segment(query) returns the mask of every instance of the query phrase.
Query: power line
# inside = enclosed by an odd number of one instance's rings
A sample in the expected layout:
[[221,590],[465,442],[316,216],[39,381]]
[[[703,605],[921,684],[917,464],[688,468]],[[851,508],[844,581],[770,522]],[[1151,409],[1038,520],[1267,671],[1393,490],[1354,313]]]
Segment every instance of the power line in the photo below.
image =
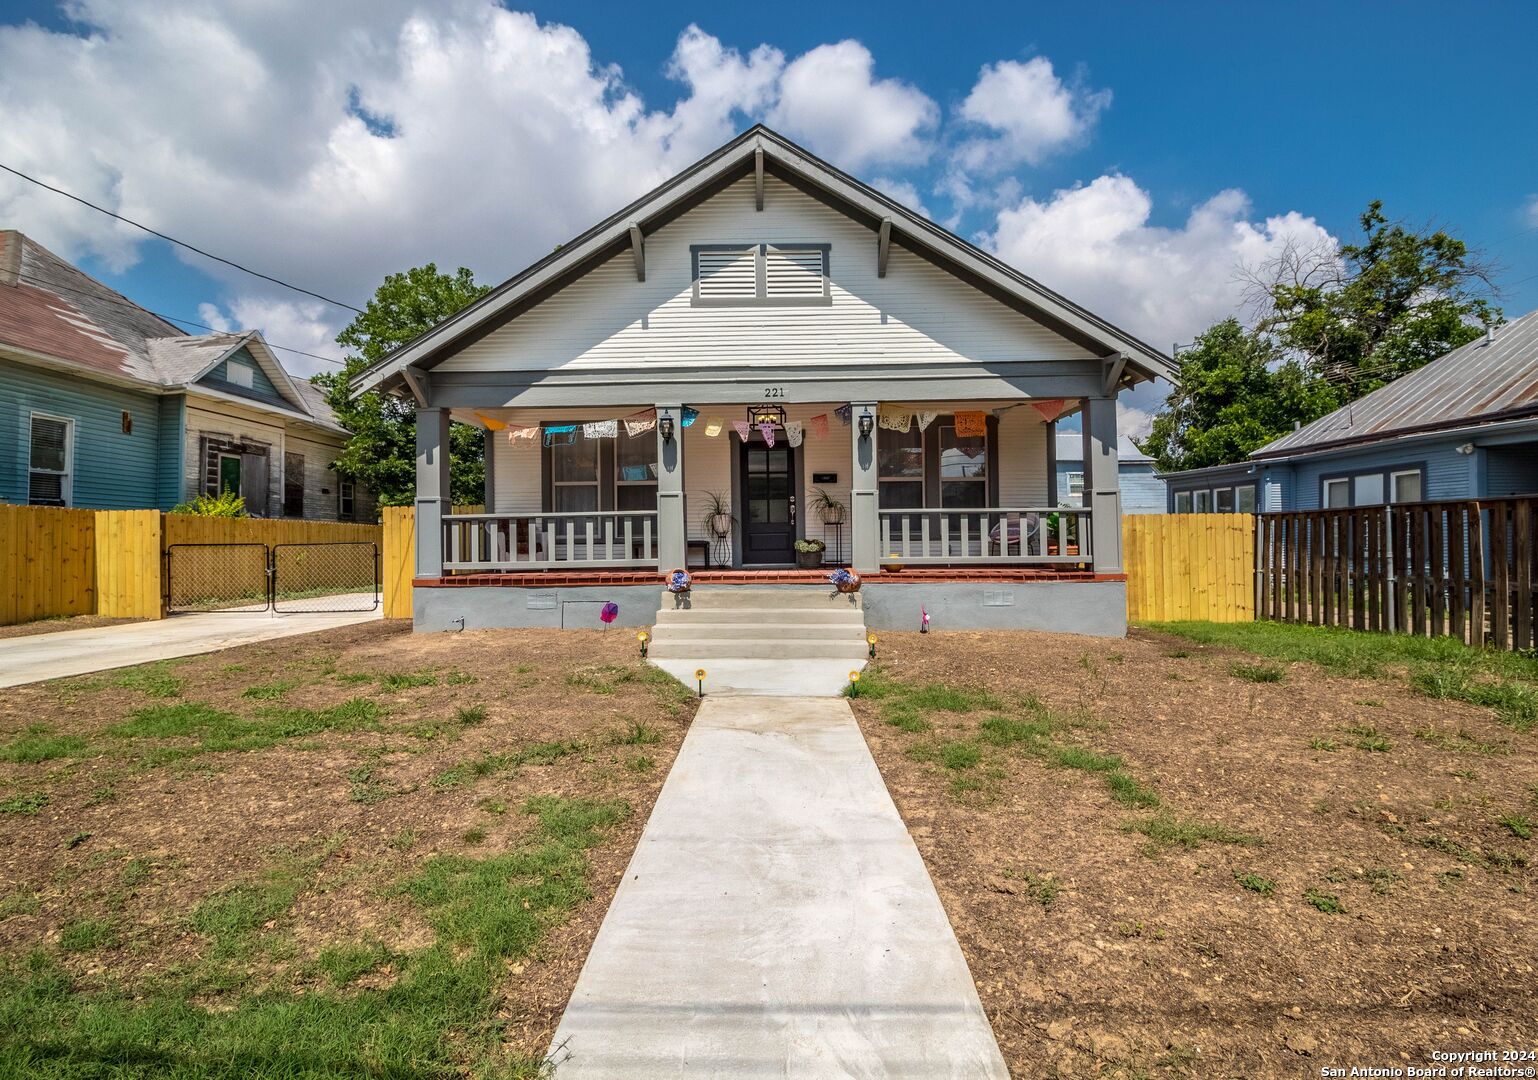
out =
[[43,188],[67,198],[166,241],[258,278],[336,306],[361,314],[361,309],[257,271],[165,234],[4,164],[0,162],[0,169]]
[[[96,302],[109,304],[146,313],[167,322],[196,327],[214,333],[237,337],[242,335],[220,329],[188,319],[168,315],[154,311],[125,298],[117,299],[80,289],[74,289],[61,284],[18,272],[17,277],[45,290],[67,292]],[[267,342],[264,336],[263,341],[271,348],[315,359],[342,367],[346,367],[343,361],[298,349]]]

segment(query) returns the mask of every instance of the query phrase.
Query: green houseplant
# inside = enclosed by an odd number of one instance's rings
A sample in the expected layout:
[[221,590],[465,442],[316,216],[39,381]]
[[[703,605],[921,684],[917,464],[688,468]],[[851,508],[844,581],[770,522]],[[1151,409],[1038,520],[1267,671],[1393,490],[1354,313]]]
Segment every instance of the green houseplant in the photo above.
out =
[[717,539],[725,539],[731,535],[733,518],[729,501],[722,493],[712,491],[705,494],[705,510],[702,520],[703,528]]
[[816,487],[814,493],[811,504],[823,525],[842,525],[846,519],[847,509],[845,504],[834,496],[829,494],[824,487]]
[[800,569],[816,569],[821,566],[826,545],[824,541],[817,539],[801,539],[794,542],[794,547],[797,553],[797,564]]
[[172,508],[171,513],[211,517],[246,517],[247,513],[244,498],[229,490],[225,490],[218,495],[201,494],[191,501],[178,504]]

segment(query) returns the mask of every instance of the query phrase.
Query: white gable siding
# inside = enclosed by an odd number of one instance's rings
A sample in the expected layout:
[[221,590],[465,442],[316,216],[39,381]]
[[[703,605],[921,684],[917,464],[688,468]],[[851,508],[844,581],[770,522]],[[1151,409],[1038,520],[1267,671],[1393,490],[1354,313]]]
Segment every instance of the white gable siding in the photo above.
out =
[[[645,238],[646,282],[637,282],[631,253],[624,252],[529,311],[442,362],[444,371],[540,370],[573,367],[631,367],[666,364],[694,366],[949,363],[1085,358],[1086,350],[893,243],[886,278],[877,277],[875,233],[774,178],[768,178],[764,211],[755,211],[752,179],[741,181]],[[832,302],[803,306],[694,307],[691,244],[828,244]]]

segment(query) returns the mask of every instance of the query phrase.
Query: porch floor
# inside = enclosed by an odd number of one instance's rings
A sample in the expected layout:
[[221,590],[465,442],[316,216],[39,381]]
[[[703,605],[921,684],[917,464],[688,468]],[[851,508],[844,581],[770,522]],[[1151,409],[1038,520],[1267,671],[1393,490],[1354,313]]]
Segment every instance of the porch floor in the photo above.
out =
[[[861,574],[862,585],[879,585],[884,583],[985,582],[1087,582],[1126,581],[1124,573],[1102,573],[1074,568],[995,566],[947,567],[924,566]],[[616,585],[666,585],[667,575],[651,570],[608,570],[596,568],[581,570],[558,570],[456,574],[413,578],[413,587],[534,587]],[[689,571],[692,585],[772,585],[783,584],[826,585],[831,568],[816,570],[774,569],[718,569]]]

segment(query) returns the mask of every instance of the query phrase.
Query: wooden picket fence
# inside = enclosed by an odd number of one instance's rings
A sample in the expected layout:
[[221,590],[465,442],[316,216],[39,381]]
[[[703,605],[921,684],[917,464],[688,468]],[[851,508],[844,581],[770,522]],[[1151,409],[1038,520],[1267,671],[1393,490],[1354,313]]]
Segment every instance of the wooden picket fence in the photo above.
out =
[[[383,533],[381,573],[384,618],[412,619],[412,581],[415,575],[415,527],[414,506],[382,507]],[[484,513],[485,507],[478,504],[458,504],[451,507],[452,512],[458,514]]]
[[1123,563],[1127,578],[1128,621],[1136,622],[1199,620],[1223,622],[1250,621],[1255,617],[1253,581],[1255,530],[1251,515],[1213,513],[1128,515],[1123,516]]
[[367,542],[383,547],[382,526],[332,522],[250,518],[214,518],[162,513],[156,510],[100,511],[0,504],[0,574],[7,587],[0,588],[0,625],[82,614],[158,620],[163,614],[165,551],[172,544],[258,543],[267,545]]
[[1428,636],[1452,636],[1473,645],[1507,649],[1531,649],[1538,640],[1538,614],[1534,608],[1535,540],[1538,536],[1538,497],[1487,500],[1434,502],[1378,507],[1264,514],[1257,517],[1256,590],[1257,617],[1281,621]]

